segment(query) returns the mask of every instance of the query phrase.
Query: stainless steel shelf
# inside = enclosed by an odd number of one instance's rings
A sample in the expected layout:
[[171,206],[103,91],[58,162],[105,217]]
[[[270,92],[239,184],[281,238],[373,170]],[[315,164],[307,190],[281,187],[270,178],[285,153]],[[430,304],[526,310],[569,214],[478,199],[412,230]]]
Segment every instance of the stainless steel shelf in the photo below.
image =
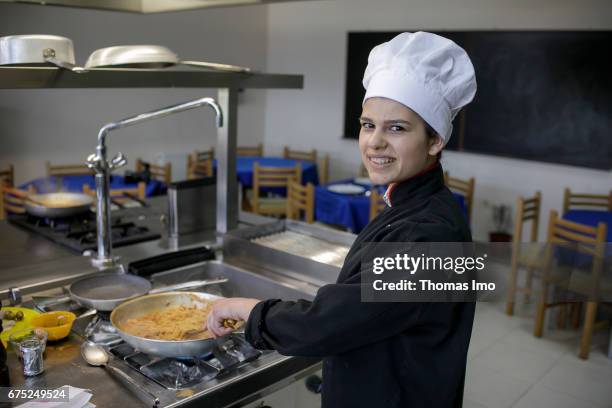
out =
[[0,67],[0,89],[40,89],[61,88],[65,89],[76,88],[218,88],[245,89],[303,89],[303,75],[255,73],[234,73],[216,72],[201,70],[175,70],[161,69],[157,70],[141,69],[97,69],[80,74],[54,67]]

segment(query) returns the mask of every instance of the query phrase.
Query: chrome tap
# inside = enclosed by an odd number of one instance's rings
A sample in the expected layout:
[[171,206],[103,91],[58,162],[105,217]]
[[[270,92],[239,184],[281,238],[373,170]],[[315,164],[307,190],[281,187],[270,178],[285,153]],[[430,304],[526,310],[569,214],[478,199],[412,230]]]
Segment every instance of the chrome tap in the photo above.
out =
[[223,115],[220,107],[214,99],[206,97],[131,117],[104,125],[99,131],[96,153],[90,155],[87,160],[87,166],[95,171],[95,177],[97,200],[96,214],[97,218],[97,253],[91,262],[95,267],[102,268],[112,267],[116,265],[118,258],[112,256],[112,250],[110,216],[110,172],[127,164],[127,158],[120,152],[108,162],[106,152],[106,139],[109,132],[118,129],[134,125],[148,120],[166,116],[206,105],[211,107],[215,110],[217,127],[223,127]]

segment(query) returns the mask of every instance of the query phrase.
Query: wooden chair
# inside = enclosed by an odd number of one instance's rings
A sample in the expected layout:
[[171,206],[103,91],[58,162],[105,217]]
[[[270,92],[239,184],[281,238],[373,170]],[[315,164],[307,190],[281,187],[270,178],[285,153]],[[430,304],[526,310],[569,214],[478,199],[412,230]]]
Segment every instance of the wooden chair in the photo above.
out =
[[329,154],[325,154],[321,160],[320,159],[318,164],[319,172],[319,184],[323,185],[328,183],[329,181],[329,166],[330,158]]
[[383,198],[384,196],[383,194],[379,194],[377,189],[375,188],[370,191],[370,207],[369,220],[371,221],[387,206]]
[[192,154],[192,158],[196,161],[213,160],[214,160],[215,156],[215,152],[214,148],[209,148],[211,149],[203,151],[199,151],[195,150]]
[[172,173],[171,162],[164,165],[159,165],[146,162],[140,159],[137,159],[136,164],[136,172],[138,173],[144,170],[146,165],[148,165],[151,176],[151,179],[159,181],[167,185],[172,181]]
[[214,148],[210,148],[209,150],[201,151],[196,150],[187,156],[187,177],[190,178],[190,172],[196,165],[196,163],[202,162],[210,160],[212,165],[212,160],[214,160]]
[[[515,297],[516,292],[521,292],[525,294],[525,303],[529,302],[530,296],[533,292],[532,285],[532,281],[534,269],[541,267],[541,258],[538,253],[538,245],[536,244],[538,236],[538,230],[541,206],[541,193],[537,191],[534,197],[528,198],[518,197],[512,250],[511,271],[508,290],[508,298],[506,308],[506,313],[512,316],[514,311]],[[526,269],[526,283],[524,287],[517,287],[518,272],[521,267]],[[523,241],[522,237],[525,224],[531,222],[528,241]],[[524,242],[531,243],[527,246],[523,245]]]
[[303,210],[304,216],[304,220],[308,223],[314,223],[314,204],[315,192],[313,183],[309,183],[305,186],[303,186],[299,183],[291,180],[288,184],[287,195],[286,217],[288,219],[301,220],[301,213]]
[[261,143],[254,147],[237,147],[236,152],[237,156],[246,157],[263,157],[263,143],[262,145]]
[[[542,336],[546,312],[547,308],[566,305],[568,301],[548,303],[548,291],[550,286],[557,285],[568,287],[568,278],[571,280],[570,290],[587,296],[583,330],[580,346],[579,356],[584,359],[588,358],[593,332],[597,328],[603,326],[603,322],[596,322],[596,314],[599,303],[597,299],[597,292],[601,286],[600,280],[606,248],[607,227],[605,223],[599,223],[597,227],[588,226],[559,218],[557,212],[553,210],[550,215],[546,253],[544,259],[544,264],[542,280],[542,287],[536,313],[534,334],[537,338]],[[553,264],[555,249],[571,248],[572,252],[593,257],[592,266],[586,280],[580,279],[581,275],[577,272],[572,270],[569,278],[565,275],[556,271]]]
[[291,150],[288,146],[284,146],[283,157],[287,159],[301,160],[310,161],[317,164],[317,152],[316,148],[311,151],[305,151]]
[[207,160],[193,161],[189,164],[187,171],[187,178],[192,179],[208,177],[212,177],[214,175],[213,162],[211,159],[205,159]]
[[[112,189],[110,191],[110,196],[115,200],[121,203],[131,201],[129,197],[134,197],[143,201],[146,197],[146,183],[142,181],[137,183],[137,187],[132,188]],[[96,191],[87,184],[84,184],[82,188],[83,193],[96,197]]]
[[280,216],[286,215],[287,209],[287,201],[285,197],[266,197],[262,195],[261,188],[274,187],[282,187],[287,188],[290,181],[294,181],[301,184],[301,163],[297,163],[295,167],[281,168],[274,168],[260,167],[259,163],[254,162],[253,187],[253,196],[251,206],[252,212],[262,215]]
[[14,214],[24,214],[26,211],[24,205],[25,198],[34,190],[26,191],[17,189],[2,182],[0,182],[0,220],[4,220],[9,213]]
[[15,186],[14,185],[14,166],[10,163],[7,168],[4,170],[0,170],[0,182],[4,183],[4,185],[11,187]]
[[53,176],[60,177],[64,176],[87,175],[91,175],[95,174],[93,170],[89,168],[84,164],[72,164],[54,165],[47,161],[46,164],[47,176]]
[[450,177],[448,172],[444,172],[444,177],[445,183],[452,192],[457,193],[463,196],[464,198],[467,210],[468,221],[471,220],[472,215],[473,201],[475,185],[475,179],[472,177],[467,180],[460,179],[458,178]]
[[565,188],[564,194],[563,209],[562,213],[565,214],[570,210],[575,209],[582,209],[586,208],[591,209],[608,211],[612,211],[612,191],[611,189],[608,195],[586,194],[582,194],[572,193],[569,188]]

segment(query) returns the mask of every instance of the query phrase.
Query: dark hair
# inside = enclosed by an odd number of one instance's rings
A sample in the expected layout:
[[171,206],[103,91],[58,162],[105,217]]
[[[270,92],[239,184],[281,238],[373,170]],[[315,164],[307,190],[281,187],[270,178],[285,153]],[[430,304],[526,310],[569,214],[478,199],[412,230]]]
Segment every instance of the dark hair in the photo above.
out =
[[[425,130],[428,141],[429,140],[436,139],[434,138],[440,137],[436,131],[425,121],[423,121],[425,125]],[[440,151],[436,156],[439,161],[441,158],[442,152]]]

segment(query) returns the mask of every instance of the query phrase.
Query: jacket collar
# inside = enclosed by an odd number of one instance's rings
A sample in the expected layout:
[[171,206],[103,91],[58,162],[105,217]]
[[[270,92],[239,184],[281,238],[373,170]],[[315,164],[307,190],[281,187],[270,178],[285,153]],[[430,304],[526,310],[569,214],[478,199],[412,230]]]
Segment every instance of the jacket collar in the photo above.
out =
[[401,205],[412,200],[426,197],[438,191],[444,184],[443,171],[439,162],[436,162],[416,175],[406,180],[396,183],[391,183],[388,187],[383,197],[384,201],[389,207]]

